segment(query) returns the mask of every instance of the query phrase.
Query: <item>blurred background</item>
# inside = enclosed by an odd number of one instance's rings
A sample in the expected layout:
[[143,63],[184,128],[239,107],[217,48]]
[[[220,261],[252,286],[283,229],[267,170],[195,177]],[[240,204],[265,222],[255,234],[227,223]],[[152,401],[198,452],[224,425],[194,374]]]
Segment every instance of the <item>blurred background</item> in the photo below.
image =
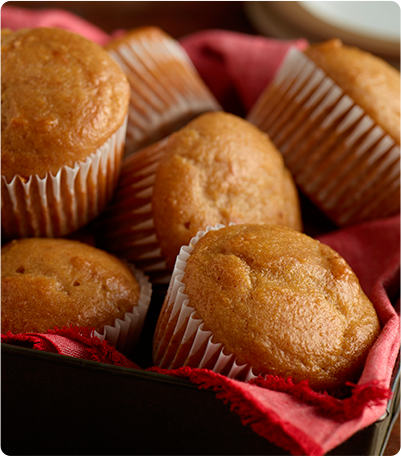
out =
[[381,56],[399,68],[400,56],[400,5],[395,1],[216,1],[36,1],[11,1],[4,4],[33,9],[52,8],[65,9],[96,25],[110,34],[119,29],[129,29],[144,25],[157,25],[175,38],[180,38],[186,35],[200,30],[217,28],[251,34],[256,34],[285,39],[304,37],[311,42],[324,40],[335,36],[341,38],[344,43],[357,46]]
[[9,1],[6,5],[37,9],[42,8],[59,8],[66,9],[83,18],[93,23],[110,34],[117,29],[129,29],[144,25],[154,25],[160,27],[175,38],[179,38],[193,32],[208,28],[220,28],[230,30],[236,30],[248,33],[255,33],[255,30],[245,16],[242,2],[232,1],[128,1]]
[[244,2],[244,8],[249,19],[254,26],[260,33],[281,38],[295,38],[303,36],[312,42],[325,40],[332,37],[338,37],[345,43],[359,47],[398,63],[400,56],[400,5],[394,1],[291,1],[287,2],[279,1],[267,1],[251,2]]

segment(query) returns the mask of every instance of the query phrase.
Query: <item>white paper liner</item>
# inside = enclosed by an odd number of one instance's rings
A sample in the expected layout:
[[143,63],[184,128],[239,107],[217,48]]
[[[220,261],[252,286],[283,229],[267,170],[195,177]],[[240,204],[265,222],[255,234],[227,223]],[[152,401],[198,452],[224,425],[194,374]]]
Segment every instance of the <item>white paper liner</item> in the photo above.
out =
[[167,35],[161,34],[156,37],[137,35],[122,43],[115,49],[108,50],[111,56],[120,66],[127,76],[131,89],[131,95],[127,133],[126,156],[166,136],[184,125],[189,121],[203,112],[220,110],[220,106],[200,77],[188,56],[178,42]]
[[[202,368],[206,367],[217,373],[222,373],[231,378],[240,378],[246,381],[256,377],[250,365],[238,363],[234,354],[229,352],[223,344],[214,342],[212,332],[204,328],[204,320],[195,318],[195,309],[190,306],[188,297],[185,293],[185,284],[181,281],[185,273],[186,262],[198,240],[204,236],[208,231],[221,229],[225,226],[218,223],[215,227],[208,226],[205,231],[201,231],[193,238],[188,246],[181,247],[171,278],[167,294],[166,303],[159,318],[158,327],[159,334],[155,334],[153,353],[154,362],[160,367],[170,369],[186,366]],[[172,340],[180,348],[175,354],[169,351]],[[174,325],[172,332],[166,329]],[[178,353],[182,349],[184,353]]]
[[110,199],[116,186],[121,166],[121,161],[124,147],[127,121],[127,116],[120,128],[100,147],[83,161],[75,163],[73,167],[64,166],[54,176],[49,172],[43,179],[36,175],[31,175],[27,181],[17,175],[9,183],[2,174],[1,188],[2,210],[2,234],[3,240],[23,237],[57,237],[64,236],[75,231],[86,224],[100,213]]
[[393,215],[399,211],[400,173],[400,148],[390,136],[379,126],[321,70],[302,52],[294,48],[289,51],[280,69],[271,83],[261,95],[247,116],[247,120],[253,123],[268,134],[283,155],[287,166],[290,170],[298,186],[331,218],[339,225],[344,225]]
[[102,248],[135,264],[137,268],[149,275],[153,283],[161,283],[168,284],[172,273],[167,267],[164,256],[162,254],[153,221],[153,214],[151,201],[156,170],[159,162],[164,153],[166,138],[125,159],[122,168],[120,179],[113,199],[101,216],[96,228],[97,232],[98,243]]
[[125,314],[124,319],[116,319],[114,326],[106,325],[102,334],[96,331],[93,334],[102,340],[105,340],[123,354],[128,354],[137,345],[151,301],[152,291],[152,285],[147,276],[141,271],[129,264],[140,287],[140,294],[138,304],[134,306],[132,311]]

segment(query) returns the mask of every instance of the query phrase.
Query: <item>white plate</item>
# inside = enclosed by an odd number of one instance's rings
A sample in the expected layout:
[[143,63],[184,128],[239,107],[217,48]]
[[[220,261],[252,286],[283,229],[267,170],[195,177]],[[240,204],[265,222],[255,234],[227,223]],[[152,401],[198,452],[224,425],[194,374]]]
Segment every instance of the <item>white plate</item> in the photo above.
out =
[[323,41],[335,37],[339,38],[346,44],[359,47],[383,57],[399,68],[400,50],[400,7],[397,2],[386,1],[250,1],[245,1],[243,6],[250,21],[258,32],[267,36],[284,39],[293,39],[304,37],[310,42]]
[[308,12],[318,19],[329,24],[360,35],[398,43],[400,39],[400,6],[394,1],[301,1],[297,3]]

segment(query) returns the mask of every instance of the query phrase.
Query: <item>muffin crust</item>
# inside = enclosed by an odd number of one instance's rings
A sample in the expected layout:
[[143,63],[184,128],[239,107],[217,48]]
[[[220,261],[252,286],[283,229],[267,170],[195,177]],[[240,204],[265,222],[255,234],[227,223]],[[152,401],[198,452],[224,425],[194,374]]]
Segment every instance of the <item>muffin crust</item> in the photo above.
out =
[[400,75],[399,71],[382,59],[356,47],[346,46],[338,39],[332,39],[325,42],[312,45],[303,52],[336,83],[352,99],[400,145]]
[[19,240],[15,240],[2,247],[1,258],[1,325],[2,333],[44,332],[55,327],[62,327],[70,324],[94,328],[101,332],[105,325],[114,325],[115,318],[120,318],[138,304],[140,288],[130,268],[117,258],[103,251],[82,242],[64,239],[38,238],[26,238]]
[[2,31],[2,119],[1,123],[2,141],[1,168],[8,183],[17,174],[26,179],[34,173],[42,178],[48,173],[56,174],[63,165],[73,167],[74,163],[82,160],[95,151],[122,125],[127,113],[129,98],[129,85],[125,75],[104,49],[79,35],[64,30],[52,28],[39,28],[14,31]]
[[282,156],[271,142],[268,136],[246,121],[234,115],[222,112],[212,112],[201,115],[177,132],[171,135],[165,147],[165,153],[158,167],[153,188],[152,203],[155,227],[162,251],[166,258],[169,267],[173,268],[176,256],[181,246],[186,245],[197,232],[218,223],[277,223],[301,230],[302,224],[297,190],[289,172],[285,167]]
[[212,331],[214,343],[222,343],[230,352],[235,354],[239,362],[251,365],[255,373],[290,376],[295,382],[307,379],[314,389],[331,389],[341,386],[346,381],[355,381],[361,370],[368,351],[378,336],[380,327],[375,309],[362,290],[357,278],[345,260],[329,247],[301,233],[286,227],[263,225],[236,225],[211,231],[199,240],[188,259],[183,279],[190,306],[196,309],[196,316],[204,321],[206,330]]

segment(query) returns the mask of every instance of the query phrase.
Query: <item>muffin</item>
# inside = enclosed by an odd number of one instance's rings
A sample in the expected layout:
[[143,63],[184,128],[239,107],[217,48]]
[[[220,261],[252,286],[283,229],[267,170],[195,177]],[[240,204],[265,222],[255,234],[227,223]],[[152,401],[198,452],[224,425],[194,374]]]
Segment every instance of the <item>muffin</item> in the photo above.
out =
[[117,61],[126,74],[130,83],[131,91],[126,147],[125,154],[128,155],[144,147],[165,137],[172,132],[176,130],[201,113],[221,109],[219,104],[203,81],[184,50],[176,40],[157,27],[147,26],[130,30],[121,37],[110,42],[106,47],[111,56]]
[[[107,217],[107,225],[101,226],[106,244],[104,248],[114,250],[120,255],[132,255],[132,261],[141,261],[140,256],[154,250],[154,261],[166,261],[167,270],[172,270],[181,246],[187,244],[198,231],[217,223],[268,223],[284,225],[299,230],[303,229],[297,190],[290,174],[284,165],[281,155],[266,135],[248,122],[234,115],[220,111],[202,114],[162,142],[140,152],[139,160],[133,159],[124,163],[121,180]],[[131,164],[141,162],[141,172],[153,157],[159,157],[151,170],[151,175],[138,182],[136,173],[131,170]],[[144,239],[153,236],[149,245],[144,245]],[[146,202],[137,197],[146,194]],[[145,192],[145,180],[148,184]]]
[[57,28],[37,28],[14,31],[2,30],[1,74],[2,78],[2,133],[1,137],[2,199],[2,241],[20,237],[49,237],[64,236],[76,230],[96,217],[111,197],[119,175],[124,147],[130,87],[125,75],[115,62],[103,48],[79,35]]
[[71,325],[93,328],[101,338],[105,338],[120,350],[125,351],[133,347],[139,336],[150,301],[151,287],[146,277],[128,264],[108,253],[79,241],[60,238],[37,238],[15,239],[1,248],[1,332],[24,333],[29,332],[42,333],[52,329]]
[[272,82],[261,95],[246,118],[268,134],[282,153],[286,163],[300,189],[333,221],[340,226],[386,217],[399,213],[400,205],[400,175],[399,171],[400,141],[400,73],[385,61],[360,49],[344,45],[337,39],[312,45],[302,53],[294,49],[289,54]]
[[148,275],[153,283],[161,283],[168,284],[171,272],[167,267],[165,259],[162,254],[153,223],[152,200],[153,183],[155,178],[155,173],[161,159],[165,152],[166,138],[150,146],[144,148],[132,155],[124,159],[121,174],[114,197],[96,221],[94,227],[95,245],[101,248],[135,263],[137,267]]
[[306,235],[290,228],[277,225],[232,225],[227,227],[218,226],[199,233],[188,247],[183,247],[177,260],[168,291],[155,331],[153,352],[155,364],[165,368],[176,368],[183,366],[207,368],[235,378],[248,379],[260,374],[291,378],[295,382],[307,380],[314,390],[334,390],[343,386],[346,381],[355,381],[361,373],[367,354],[380,332],[380,325],[375,309],[362,290],[357,278],[345,260],[329,247]]

